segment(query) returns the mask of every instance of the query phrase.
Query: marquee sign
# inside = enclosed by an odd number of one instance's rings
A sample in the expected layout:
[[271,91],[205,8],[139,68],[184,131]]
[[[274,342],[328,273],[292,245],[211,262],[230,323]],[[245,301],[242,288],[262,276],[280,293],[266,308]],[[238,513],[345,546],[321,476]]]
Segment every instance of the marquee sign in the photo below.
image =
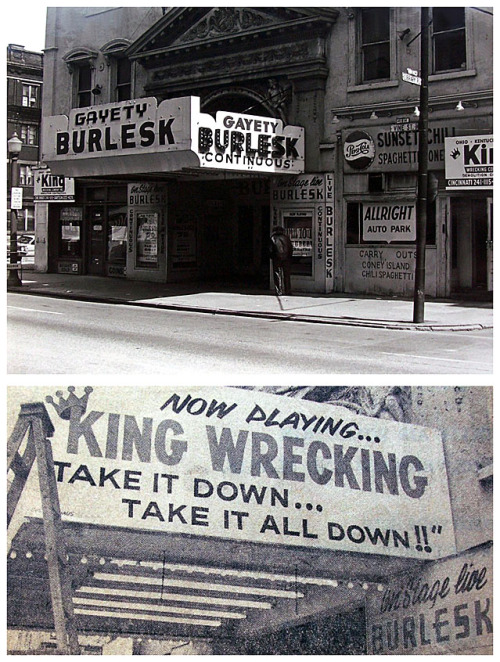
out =
[[61,115],[44,118],[42,134],[42,160],[49,165],[54,173],[81,176],[116,174],[133,174],[168,171],[173,172],[187,168],[200,168],[277,173],[296,173],[304,171],[304,131],[302,127],[286,126],[278,119],[225,112],[218,112],[215,120],[211,115],[200,113],[200,97],[187,97],[165,100],[158,105],[156,97],[71,109],[69,116]]
[[[63,519],[74,522],[237,540],[431,560],[455,552],[454,536],[442,439],[436,430],[353,414],[346,408],[239,389],[209,388],[151,388],[105,387],[70,390],[46,401],[55,429],[52,445]],[[18,511],[36,517],[37,480],[32,474]],[[36,386],[30,390],[35,400],[45,399],[46,390]],[[19,388],[16,402],[26,402],[26,392]],[[18,409],[11,400],[9,411]]]
[[258,116],[254,116],[218,111],[215,120],[209,115],[201,115],[198,123],[197,144],[195,151],[199,154],[201,167],[209,168],[276,173],[300,173],[304,171],[304,128],[295,126],[284,126],[281,120]]

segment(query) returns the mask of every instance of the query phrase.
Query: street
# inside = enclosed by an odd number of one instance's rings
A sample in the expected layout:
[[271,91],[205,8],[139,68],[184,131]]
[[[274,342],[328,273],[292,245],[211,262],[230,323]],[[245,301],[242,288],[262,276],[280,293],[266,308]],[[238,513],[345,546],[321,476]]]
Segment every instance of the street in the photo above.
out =
[[8,374],[124,374],[161,375],[173,380],[178,376],[196,381],[203,374],[228,381],[240,374],[254,377],[269,374],[427,374],[483,374],[492,372],[492,330],[438,332],[395,330],[262,319],[136,307],[119,304],[94,303],[13,293],[8,295]]

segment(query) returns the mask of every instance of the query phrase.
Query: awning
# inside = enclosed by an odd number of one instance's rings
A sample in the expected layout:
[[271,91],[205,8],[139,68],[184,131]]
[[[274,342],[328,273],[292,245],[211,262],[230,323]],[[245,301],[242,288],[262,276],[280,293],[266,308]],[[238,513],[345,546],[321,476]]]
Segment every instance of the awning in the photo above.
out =
[[180,172],[186,169],[199,168],[200,162],[196,154],[190,150],[185,151],[139,154],[132,156],[115,156],[111,157],[101,156],[97,158],[79,159],[54,160],[46,159],[45,161],[53,174],[76,178],[83,177],[112,176],[170,173]]
[[[368,593],[383,591],[394,575],[420,567],[423,562],[410,559],[338,552],[330,552],[210,539],[71,524],[64,525],[73,589],[73,603],[79,632],[112,633],[166,637],[242,637],[257,636],[313,618],[318,618],[361,607]],[[12,544],[8,558],[8,627],[51,628],[50,594],[42,520],[31,519],[21,527]]]

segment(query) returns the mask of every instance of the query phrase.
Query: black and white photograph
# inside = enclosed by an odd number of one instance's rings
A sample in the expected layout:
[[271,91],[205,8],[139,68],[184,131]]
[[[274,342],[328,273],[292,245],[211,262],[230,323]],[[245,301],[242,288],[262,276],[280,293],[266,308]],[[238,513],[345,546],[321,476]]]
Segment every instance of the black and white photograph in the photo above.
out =
[[493,7],[393,5],[303,6],[272,5],[180,6],[47,4],[30,1],[6,6],[6,259],[4,407],[7,441],[5,614],[6,655],[234,655],[493,655],[493,422],[497,368],[494,355]]
[[493,10],[473,7],[278,7],[49,7],[43,14],[40,53],[12,42],[7,51],[10,236],[8,254],[8,374],[116,374],[183,372],[187,361],[209,375],[237,372],[251,377],[273,374],[493,374]]

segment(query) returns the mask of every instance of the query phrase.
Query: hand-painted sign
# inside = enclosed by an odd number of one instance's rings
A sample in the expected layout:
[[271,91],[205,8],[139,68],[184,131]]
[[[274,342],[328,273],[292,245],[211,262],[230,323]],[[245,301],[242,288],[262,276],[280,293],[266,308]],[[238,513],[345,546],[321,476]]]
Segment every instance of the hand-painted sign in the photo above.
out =
[[[455,551],[447,476],[440,434],[436,430],[353,414],[349,409],[246,390],[214,388],[121,388],[90,388],[53,402],[57,415],[52,443],[63,518],[77,522],[260,542],[434,560]],[[86,411],[90,395],[92,411]]]
[[[345,132],[344,144],[345,170],[349,174],[353,169],[367,169],[371,172],[416,172],[418,168],[418,146],[419,142],[418,125],[412,123],[405,125],[390,125],[370,128],[364,131]],[[440,170],[444,167],[445,157],[445,137],[456,136],[457,128],[448,124],[433,122],[428,128],[428,166],[430,170]]]
[[488,546],[471,551],[453,558],[434,563],[422,569],[417,573],[398,578],[389,584],[383,592],[368,594],[366,604],[368,653],[376,655],[385,654],[395,655],[422,654],[491,654],[493,641],[493,620],[492,549]]
[[445,143],[445,173],[447,190],[493,189],[493,135],[481,135],[473,136],[446,138]]

